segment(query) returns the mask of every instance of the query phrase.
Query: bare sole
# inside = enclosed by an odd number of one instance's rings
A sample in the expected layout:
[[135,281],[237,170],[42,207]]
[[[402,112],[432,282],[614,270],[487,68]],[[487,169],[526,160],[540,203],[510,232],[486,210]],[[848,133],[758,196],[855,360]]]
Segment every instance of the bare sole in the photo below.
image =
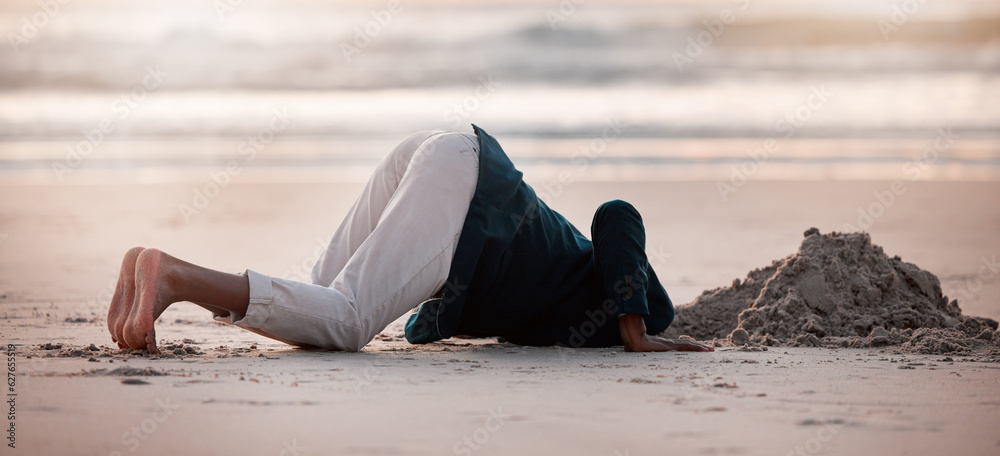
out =
[[123,330],[129,316],[133,304],[135,293],[135,282],[134,278],[136,261],[139,254],[145,249],[141,247],[133,247],[124,255],[115,292],[110,303],[108,312],[107,325],[113,341],[121,348],[127,347],[123,337]]
[[129,347],[136,350],[145,349],[154,354],[159,353],[156,343],[154,323],[159,314],[169,305],[161,302],[160,288],[163,283],[161,276],[163,253],[156,249],[147,249],[140,253],[136,261],[135,278],[135,302],[124,329],[124,336]]

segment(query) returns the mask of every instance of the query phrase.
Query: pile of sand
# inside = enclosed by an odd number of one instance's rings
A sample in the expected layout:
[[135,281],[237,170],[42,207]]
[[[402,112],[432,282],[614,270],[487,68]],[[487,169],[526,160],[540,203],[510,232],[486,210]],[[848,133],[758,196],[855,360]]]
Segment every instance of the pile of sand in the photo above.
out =
[[703,292],[691,305],[678,308],[675,321],[665,334],[669,336],[688,335],[700,340],[724,339],[733,344],[853,347],[893,346],[902,352],[935,354],[968,353],[1000,354],[1000,339],[997,322],[991,319],[962,316],[957,301],[950,301],[943,295],[939,280],[935,275],[896,257],[888,257],[879,246],[872,245],[868,233],[833,233],[825,235],[813,228],[805,232],[805,239],[796,254],[751,272],[743,281],[736,279],[731,286]]

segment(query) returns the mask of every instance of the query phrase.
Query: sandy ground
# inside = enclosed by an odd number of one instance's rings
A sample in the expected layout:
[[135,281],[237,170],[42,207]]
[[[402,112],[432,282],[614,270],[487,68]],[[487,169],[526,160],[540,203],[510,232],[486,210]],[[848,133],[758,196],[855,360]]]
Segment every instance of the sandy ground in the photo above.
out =
[[[122,252],[135,245],[153,246],[205,266],[234,271],[248,267],[276,275],[301,277],[315,259],[314,249],[330,235],[360,186],[356,184],[232,184],[187,222],[177,208],[192,199],[192,184],[47,186],[0,185],[0,304],[3,345],[14,344],[17,451],[29,454],[592,454],[596,455],[687,454],[995,454],[1000,451],[1000,364],[973,357],[895,355],[888,351],[773,348],[757,353],[724,348],[709,354],[628,354],[617,348],[580,350],[518,347],[489,340],[455,340],[415,348],[402,340],[398,321],[360,354],[299,351],[244,331],[212,322],[200,308],[182,303],[167,310],[157,328],[162,344],[176,341],[190,350],[157,360],[123,355],[103,348],[111,343],[102,320]],[[680,183],[575,183],[550,203],[584,228],[598,203],[617,197],[632,201],[645,216],[652,261],[677,303],[687,303],[703,289],[725,285],[749,270],[795,252],[805,229],[816,225],[823,233],[857,223],[858,209],[870,207],[889,182],[750,182],[724,203],[711,181]],[[909,182],[906,189],[874,219],[869,229],[877,245],[940,276],[946,293],[958,298],[966,314],[1000,318],[1000,276],[984,274],[982,266],[1000,252],[1000,183]],[[161,375],[127,376],[121,368],[150,368]]]

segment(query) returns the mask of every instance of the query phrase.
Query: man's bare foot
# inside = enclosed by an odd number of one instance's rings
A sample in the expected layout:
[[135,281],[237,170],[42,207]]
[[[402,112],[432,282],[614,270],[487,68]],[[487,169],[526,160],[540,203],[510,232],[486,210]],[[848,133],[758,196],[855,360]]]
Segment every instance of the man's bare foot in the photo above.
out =
[[155,321],[172,302],[171,267],[170,263],[172,258],[157,249],[147,249],[138,254],[135,266],[135,300],[131,311],[124,329],[124,338],[128,346],[136,350],[145,349],[154,354],[159,353],[156,342],[154,325]]
[[136,260],[140,252],[146,249],[142,247],[135,247],[126,252],[123,259],[115,291],[109,307],[107,322],[108,328],[114,342],[121,348],[127,347],[122,335],[124,327],[132,307],[135,294],[135,282],[134,277]]

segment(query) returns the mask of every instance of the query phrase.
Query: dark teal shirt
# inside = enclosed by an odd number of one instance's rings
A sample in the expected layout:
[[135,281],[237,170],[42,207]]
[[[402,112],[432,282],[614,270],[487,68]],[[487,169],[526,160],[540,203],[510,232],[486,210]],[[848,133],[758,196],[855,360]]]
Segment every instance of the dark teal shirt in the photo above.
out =
[[616,316],[626,313],[644,315],[649,334],[663,332],[673,318],[672,304],[650,268],[648,299],[635,299],[621,306],[608,297],[594,258],[593,244],[567,220],[540,200],[492,136],[473,124],[480,143],[479,178],[441,300],[426,303],[407,322],[405,334],[410,343],[427,343],[457,335],[502,337],[513,343],[527,345],[609,346],[622,344]]

